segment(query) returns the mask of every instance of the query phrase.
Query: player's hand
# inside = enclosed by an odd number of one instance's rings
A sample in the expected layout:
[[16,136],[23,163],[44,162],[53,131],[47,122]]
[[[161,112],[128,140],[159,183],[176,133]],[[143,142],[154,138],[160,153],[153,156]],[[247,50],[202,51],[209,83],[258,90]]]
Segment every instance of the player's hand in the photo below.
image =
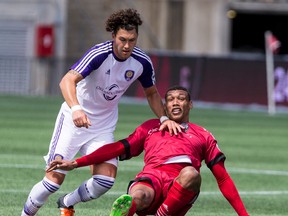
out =
[[72,115],[73,121],[76,127],[83,127],[87,128],[91,126],[92,125],[90,120],[89,120],[87,116],[83,110],[77,110],[72,113]]
[[160,126],[159,130],[162,131],[166,129],[168,129],[169,132],[171,136],[174,135],[178,135],[176,134],[181,133],[184,128],[183,126],[179,124],[172,120],[168,119],[163,122],[162,123]]
[[54,170],[59,169],[67,171],[73,170],[73,169],[77,168],[77,162],[73,161],[61,160],[53,160],[49,165],[49,166],[46,170],[46,172],[50,172]]

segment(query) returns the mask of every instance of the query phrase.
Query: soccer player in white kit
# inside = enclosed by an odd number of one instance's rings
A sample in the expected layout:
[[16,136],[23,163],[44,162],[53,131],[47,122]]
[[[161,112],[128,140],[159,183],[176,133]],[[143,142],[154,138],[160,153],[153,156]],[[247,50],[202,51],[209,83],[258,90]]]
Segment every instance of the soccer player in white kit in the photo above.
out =
[[[72,160],[78,152],[82,155],[87,155],[102,146],[114,141],[114,132],[118,118],[118,104],[121,97],[127,89],[135,80],[139,80],[143,88],[149,104],[151,108],[163,124],[161,125],[161,129],[168,129],[171,134],[176,134],[181,131],[181,126],[167,118],[164,110],[162,100],[155,85],[155,79],[154,70],[150,59],[140,48],[136,47],[138,35],[138,26],[143,23],[138,12],[132,8],[115,12],[106,20],[106,30],[112,33],[112,40],[96,45],[87,51],[83,57],[75,64],[71,67],[67,74],[63,77],[60,83],[61,91],[65,101],[62,105],[57,118],[53,134],[51,140],[48,154],[44,157],[47,165],[53,160],[58,159]],[[85,202],[96,199],[105,193],[113,186],[117,171],[118,160],[115,158],[100,164],[91,166],[92,177],[83,183],[75,190],[58,199],[57,203],[62,216],[74,216],[74,205],[80,202]],[[55,170],[55,171],[47,173],[41,181],[34,185],[29,195],[22,211],[22,216],[35,215],[44,204],[50,195],[56,192],[64,181],[67,172],[62,170]]]

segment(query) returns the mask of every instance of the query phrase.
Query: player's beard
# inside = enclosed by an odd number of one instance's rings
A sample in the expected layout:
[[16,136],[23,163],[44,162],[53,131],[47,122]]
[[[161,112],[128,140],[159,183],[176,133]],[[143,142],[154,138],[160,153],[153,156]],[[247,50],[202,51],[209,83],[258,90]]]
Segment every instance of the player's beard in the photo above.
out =
[[125,60],[129,58],[131,55],[131,51],[129,50],[121,50],[121,56],[124,61],[125,58]]

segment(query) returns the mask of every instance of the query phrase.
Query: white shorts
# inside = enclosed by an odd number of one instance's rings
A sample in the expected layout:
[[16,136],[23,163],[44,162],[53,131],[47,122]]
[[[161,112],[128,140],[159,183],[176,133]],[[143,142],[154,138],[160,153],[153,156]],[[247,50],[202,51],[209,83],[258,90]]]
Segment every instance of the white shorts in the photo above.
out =
[[[47,166],[53,159],[60,158],[66,160],[73,160],[77,153],[79,152],[81,156],[89,154],[104,145],[114,142],[114,136],[112,132],[100,133],[94,133],[85,128],[79,128],[74,125],[71,115],[71,111],[66,109],[62,107],[58,115],[56,121],[52,138],[50,144],[48,154],[44,157]],[[117,158],[115,158],[104,162],[118,166],[118,162]],[[56,170],[64,174],[68,171]]]

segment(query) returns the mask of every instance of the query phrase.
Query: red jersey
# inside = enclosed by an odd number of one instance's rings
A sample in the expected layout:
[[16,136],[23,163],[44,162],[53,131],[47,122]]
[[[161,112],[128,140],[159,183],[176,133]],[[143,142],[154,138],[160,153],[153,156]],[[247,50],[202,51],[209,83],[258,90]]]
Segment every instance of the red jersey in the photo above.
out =
[[144,159],[144,170],[153,168],[165,163],[168,160],[174,157],[185,155],[189,157],[194,168],[200,171],[201,163],[204,160],[207,166],[210,168],[216,163],[221,160],[225,160],[225,156],[220,150],[214,137],[211,133],[204,128],[195,124],[187,123],[185,131],[176,135],[171,136],[168,131],[159,131],[160,124],[159,119],[151,119],[138,126],[134,132],[127,138],[121,141],[125,146],[126,154],[120,156],[120,160],[125,160],[139,155],[145,150]]
[[[102,162],[120,155],[120,160],[130,159],[141,154],[144,150],[144,166],[143,170],[137,177],[142,176],[150,178],[153,186],[156,192],[156,198],[152,205],[147,209],[143,211],[151,211],[155,212],[167,195],[164,195],[161,199],[162,193],[167,193],[170,184],[178,174],[170,175],[166,175],[160,174],[160,178],[157,177],[161,168],[155,168],[161,165],[176,158],[181,160],[172,160],[176,163],[182,163],[183,155],[185,163],[187,163],[186,156],[190,159],[193,167],[200,172],[201,162],[205,161],[206,165],[210,168],[217,181],[219,187],[222,193],[239,215],[243,216],[248,214],[241,199],[234,183],[225,169],[224,164],[225,157],[218,147],[217,142],[211,133],[204,128],[195,124],[187,123],[183,132],[176,135],[171,136],[168,131],[159,131],[160,122],[159,119],[153,119],[145,122],[138,127],[128,138],[103,146],[97,150],[90,154],[77,159],[76,160],[78,167],[102,163]],[[168,187],[163,189],[162,178]],[[177,165],[166,167],[176,167]],[[170,177],[171,182],[167,181]]]

